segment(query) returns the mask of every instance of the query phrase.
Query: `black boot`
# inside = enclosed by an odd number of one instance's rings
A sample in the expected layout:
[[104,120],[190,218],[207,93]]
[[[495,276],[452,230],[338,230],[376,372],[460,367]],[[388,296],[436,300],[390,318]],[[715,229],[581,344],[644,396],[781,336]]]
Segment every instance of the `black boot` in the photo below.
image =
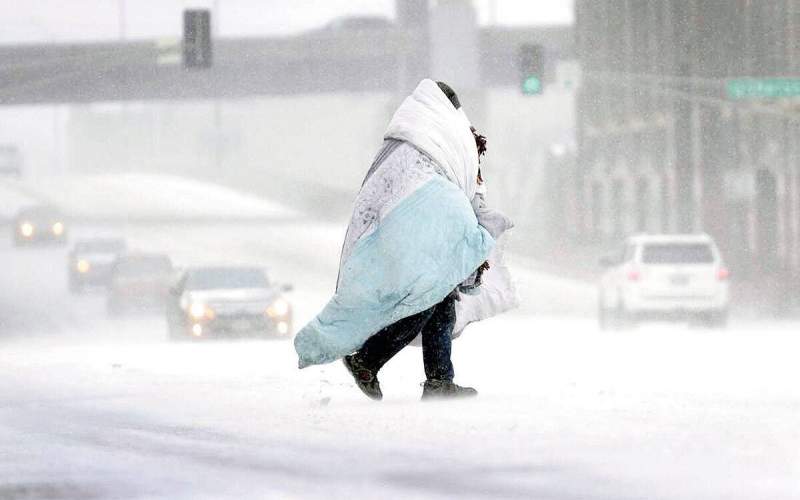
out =
[[348,355],[343,358],[343,362],[345,366],[354,378],[357,385],[362,392],[370,398],[374,400],[382,400],[382,394],[379,382],[377,378],[377,374],[370,369],[365,367],[352,355]]
[[422,397],[423,400],[434,399],[464,398],[477,396],[478,392],[474,388],[468,387],[463,387],[456,384],[449,380],[441,380],[429,379],[424,382]]

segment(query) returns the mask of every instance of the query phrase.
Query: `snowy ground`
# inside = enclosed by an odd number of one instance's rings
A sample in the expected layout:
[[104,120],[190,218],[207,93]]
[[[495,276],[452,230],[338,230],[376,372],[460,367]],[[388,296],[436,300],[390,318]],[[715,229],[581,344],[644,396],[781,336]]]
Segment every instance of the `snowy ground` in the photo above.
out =
[[[472,327],[455,344],[456,379],[482,391],[476,400],[446,403],[420,403],[421,355],[415,347],[402,352],[380,374],[386,399],[377,404],[361,396],[339,364],[298,371],[290,342],[220,342],[176,344],[167,343],[164,321],[156,316],[107,320],[101,293],[71,296],[66,292],[65,248],[12,249],[5,238],[0,238],[0,257],[7,267],[0,277],[0,499],[156,498],[161,499],[425,498],[626,499],[800,499],[800,339],[798,323],[745,323],[722,333],[661,324],[613,334],[598,332],[592,318],[554,316],[551,305],[561,302],[591,303],[591,287],[517,268],[526,300],[522,311]],[[268,223],[80,227],[73,234],[125,234],[135,247],[168,251],[179,264],[230,261],[261,263],[271,268],[276,281],[293,283],[299,324],[321,306],[332,289],[343,227],[306,221]]]
[[[78,219],[107,220],[141,220],[166,219],[173,220],[272,219],[297,217],[297,213],[283,205],[240,193],[227,188],[176,176],[138,173],[117,175],[101,175],[52,176],[42,178],[21,187],[28,195],[60,207],[65,214]],[[16,201],[12,198],[10,203],[0,204],[0,214],[4,204],[12,205]],[[7,187],[15,187],[10,181]]]
[[0,221],[12,219],[21,208],[37,204],[37,199],[30,193],[21,188],[19,181],[11,179],[0,179]]

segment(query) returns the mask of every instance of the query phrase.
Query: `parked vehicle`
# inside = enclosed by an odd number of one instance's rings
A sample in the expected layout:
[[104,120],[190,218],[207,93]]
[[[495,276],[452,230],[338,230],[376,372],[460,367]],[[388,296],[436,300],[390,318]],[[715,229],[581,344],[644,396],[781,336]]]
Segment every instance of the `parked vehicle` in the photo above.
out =
[[78,240],[74,245],[68,256],[67,263],[69,288],[71,292],[78,293],[88,286],[108,286],[113,265],[117,258],[127,250],[126,240],[119,238],[93,238]]
[[48,244],[65,245],[67,240],[67,228],[64,215],[58,210],[52,207],[39,205],[24,208],[18,212],[13,221],[13,239],[16,246],[22,246],[36,244]]
[[172,262],[167,255],[156,253],[130,253],[120,256],[114,263],[111,272],[107,308],[109,315],[119,315],[130,311],[157,310],[163,310],[168,292],[170,282],[174,273]]
[[290,287],[271,284],[264,270],[256,267],[227,267],[200,267],[185,270],[171,289],[166,312],[170,338],[175,339],[242,336],[289,338],[292,331],[292,305],[283,295]]
[[603,275],[599,287],[599,322],[602,329],[629,325],[645,319],[683,319],[698,320],[709,326],[722,327],[727,323],[729,307],[729,272],[713,239],[706,234],[696,235],[642,235],[629,238],[617,254],[604,258],[600,263],[608,268]]

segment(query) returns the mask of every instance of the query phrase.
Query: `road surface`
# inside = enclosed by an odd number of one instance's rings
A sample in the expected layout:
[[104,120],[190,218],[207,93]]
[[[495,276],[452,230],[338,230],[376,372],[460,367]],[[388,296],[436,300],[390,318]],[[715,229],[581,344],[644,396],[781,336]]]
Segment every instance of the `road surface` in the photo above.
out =
[[[0,499],[76,499],[99,498],[162,499],[430,498],[609,499],[800,499],[800,325],[794,323],[734,324],[729,331],[708,331],[680,325],[651,325],[620,333],[599,333],[592,317],[550,316],[530,305],[521,311],[471,327],[453,346],[457,381],[480,389],[478,399],[445,403],[420,403],[421,351],[410,347],[389,363],[380,376],[386,399],[378,404],[363,397],[339,363],[299,371],[290,341],[168,343],[163,319],[156,315],[107,319],[101,292],[71,297],[66,288],[66,248],[14,249],[4,236],[0,243],[0,405]],[[129,226],[122,230],[135,248],[167,250],[180,265],[233,261],[266,264],[277,281],[293,283],[299,325],[319,309],[333,288],[342,228],[306,221],[273,223]],[[541,294],[564,294],[554,278],[520,270]],[[81,227],[74,235],[120,232],[110,227]]]

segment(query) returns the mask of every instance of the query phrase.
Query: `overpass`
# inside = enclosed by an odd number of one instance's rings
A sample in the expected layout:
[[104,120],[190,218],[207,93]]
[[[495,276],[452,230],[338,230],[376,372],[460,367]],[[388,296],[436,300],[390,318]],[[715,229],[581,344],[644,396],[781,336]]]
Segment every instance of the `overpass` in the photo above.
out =
[[[419,53],[419,41],[414,33],[394,26],[377,29],[362,30],[342,29],[321,29],[291,37],[219,39],[214,42],[214,66],[206,70],[185,70],[179,62],[180,46],[177,39],[169,43],[149,41],[111,42],[53,45],[37,44],[0,47],[0,106],[52,103],[79,103],[105,101],[229,98],[302,93],[349,92],[372,90],[402,90],[403,72],[414,66],[409,59]],[[518,79],[516,63],[517,48],[524,43],[540,43],[552,58],[572,58],[574,54],[571,27],[526,28],[483,28],[479,34],[479,53],[480,79],[483,86],[515,85]]]

